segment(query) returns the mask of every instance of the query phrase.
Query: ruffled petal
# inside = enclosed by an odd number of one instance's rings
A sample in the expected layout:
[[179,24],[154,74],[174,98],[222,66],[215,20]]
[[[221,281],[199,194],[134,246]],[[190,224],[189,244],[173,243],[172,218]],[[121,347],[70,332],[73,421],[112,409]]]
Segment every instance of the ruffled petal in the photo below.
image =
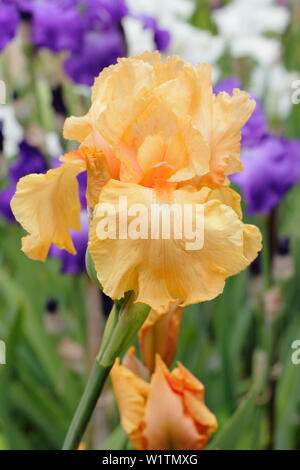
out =
[[145,428],[144,432],[147,442],[147,450],[195,450],[199,449],[199,435],[195,424],[192,418],[185,412],[181,396],[172,390],[167,379],[170,374],[168,370],[158,355],[157,358],[155,371],[151,379],[150,391],[145,411]]
[[244,255],[247,259],[249,263],[249,264],[256,258],[257,254],[257,246],[262,247],[262,237],[261,233],[257,227],[252,225],[246,224],[244,226]]
[[[224,185],[226,175],[241,171],[242,167],[240,157],[240,150],[241,130],[250,117],[255,107],[255,101],[250,99],[249,95],[245,92],[235,89],[232,96],[225,93],[221,93],[215,96],[212,89],[211,66],[207,64],[201,64],[196,67],[186,63],[177,72],[174,78],[166,81],[154,90],[154,94],[158,95],[161,101],[167,103],[180,120],[189,115],[192,125],[203,137],[209,149],[209,153],[206,152],[206,157],[209,161],[210,171],[202,180],[201,185],[217,186]],[[195,168],[194,176],[204,175]]]
[[208,143],[211,138],[211,129],[213,106],[212,71],[211,64],[201,64],[195,67],[188,63],[184,63],[181,67],[176,69],[175,74],[157,88],[155,92],[163,102],[167,104],[179,118],[189,116],[194,127],[199,130]]
[[192,416],[199,433],[199,448],[203,449],[210,438],[212,432],[217,431],[217,421],[215,416],[207,407],[204,400],[205,390],[203,384],[198,380],[180,363],[178,363],[178,367],[173,370],[169,377],[170,382],[176,391],[182,395],[183,403],[186,410],[189,415]]
[[58,168],[50,170],[45,174],[32,174],[21,178],[17,186],[16,192],[11,202],[11,207],[15,217],[29,234],[22,239],[22,249],[27,256],[33,259],[44,261],[46,258],[50,247],[53,242],[58,248],[64,249],[75,255],[76,251],[69,232],[71,230],[80,230],[80,211],[81,207],[78,192],[78,188],[77,175],[85,168],[78,164],[68,163]]
[[241,198],[241,196],[235,191],[228,187],[222,187],[224,188],[212,189],[208,195],[208,200],[213,200],[215,199],[232,208],[236,213],[240,219],[242,219]]
[[[94,219],[91,225],[89,247],[95,266],[99,280],[106,294],[113,298],[121,298],[127,290],[134,290],[137,295],[137,302],[146,303],[159,313],[166,312],[173,302],[178,302],[179,306],[183,306],[213,299],[223,291],[226,278],[243,270],[256,256],[261,247],[261,239],[258,231],[242,223],[238,214],[228,204],[232,198],[221,197],[210,200],[211,190],[204,188],[200,191],[196,191],[192,188],[180,189],[173,192],[168,202],[157,199],[157,193],[152,189],[133,184],[111,180],[101,191],[99,203],[95,208]],[[191,215],[187,214],[186,225],[195,226],[196,205],[203,206],[204,216],[204,244],[202,248],[200,232],[198,229],[200,248],[187,247],[187,243],[192,241],[183,231],[181,240],[175,232],[171,222],[170,239],[161,239],[161,221],[170,210],[169,203],[175,203],[181,208],[187,204],[191,206]],[[145,209],[143,221],[147,226],[145,234],[145,226],[140,227],[135,240],[125,232],[136,223],[136,214],[130,215],[127,220],[123,240],[118,235],[118,226],[113,225],[127,215],[127,208],[139,203]],[[151,204],[158,204],[162,211],[158,219],[151,224]],[[113,214],[106,217],[101,212],[105,206],[101,204],[108,204],[115,209]],[[127,207],[118,205],[120,196],[124,197]],[[151,229],[153,234],[157,231],[158,239],[151,238]],[[102,228],[104,222],[108,225],[107,229]],[[102,233],[108,231],[109,235]]]
[[[201,185],[212,187],[227,185],[226,176],[241,170],[240,149],[241,129],[249,118],[255,106],[255,101],[250,99],[248,94],[235,89],[232,96],[222,92],[215,97],[212,87],[211,66],[205,63],[195,67],[175,56],[168,58],[164,64],[159,54],[144,53],[138,56],[125,59],[119,59],[117,64],[104,69],[95,81],[92,94],[92,104],[88,113],[81,118],[72,117],[66,121],[64,133],[67,138],[78,140],[86,145],[95,145],[99,149],[110,146],[112,156],[120,161],[120,179],[124,181],[150,185],[149,172],[155,164],[167,164],[172,171],[166,177],[171,182],[179,183],[197,177],[202,177]],[[150,147],[151,159],[147,155],[147,147]],[[147,178],[144,183],[145,171]]]
[[70,117],[65,121],[64,132],[64,137],[71,140],[76,140],[82,143],[96,128],[96,123],[101,115],[112,102],[119,102],[120,105],[124,99],[127,102],[142,88],[152,81],[150,64],[138,57],[133,57],[128,59],[119,59],[117,64],[104,69],[95,81],[92,92],[92,104],[90,109],[86,115],[82,117]]
[[240,156],[241,130],[252,114],[255,108],[256,102],[250,98],[249,93],[235,89],[232,96],[224,92],[219,93],[215,98],[213,104],[213,113],[211,143],[212,150],[211,161],[211,174],[215,173],[217,178],[224,175],[229,175],[240,171],[243,169]]
[[146,403],[149,393],[150,386],[148,383],[141,379],[125,366],[121,365],[119,359],[117,359],[112,369],[111,374],[112,381],[121,416],[121,424],[129,436],[134,446],[139,450],[145,450],[146,448],[145,438],[143,434],[144,424],[144,416]]

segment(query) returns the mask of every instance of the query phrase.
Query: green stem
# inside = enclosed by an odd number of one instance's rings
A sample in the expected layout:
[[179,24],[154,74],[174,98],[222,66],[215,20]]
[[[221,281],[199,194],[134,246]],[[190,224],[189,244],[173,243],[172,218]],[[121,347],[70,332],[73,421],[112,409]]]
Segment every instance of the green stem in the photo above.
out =
[[[274,405],[275,383],[270,374],[274,360],[274,348],[276,341],[276,319],[269,318],[266,311],[261,313],[263,318],[262,325],[262,346],[266,356],[266,366],[264,380],[264,388],[270,392],[270,399],[268,403],[267,408],[269,419],[269,433],[270,441],[269,445],[270,449],[273,447],[274,429]],[[264,284],[264,294],[271,288],[273,281],[272,275],[273,259],[277,249],[277,210],[276,207],[262,223],[262,228],[264,240],[264,245],[262,255],[262,265]]]
[[51,132],[55,129],[54,122],[54,116],[51,104],[52,97],[51,96],[51,91],[49,85],[45,79],[38,76],[38,57],[33,47],[30,43],[25,43],[24,48],[24,53],[27,59],[29,77],[30,77],[31,86],[34,93],[36,117],[39,125],[44,132]]
[[67,434],[63,447],[64,450],[77,449],[90,419],[107,378],[116,358],[123,354],[144,322],[148,315],[150,310],[148,306],[134,303],[134,297],[133,293],[126,294],[119,316],[117,304],[115,304],[110,314],[105,329],[101,347],[95,362],[89,379],[84,392],[74,416]]
[[102,367],[99,363],[95,362],[85,389],[77,409],[70,426],[63,446],[63,450],[78,449],[82,437],[97,403],[100,394],[110,371],[111,367]]

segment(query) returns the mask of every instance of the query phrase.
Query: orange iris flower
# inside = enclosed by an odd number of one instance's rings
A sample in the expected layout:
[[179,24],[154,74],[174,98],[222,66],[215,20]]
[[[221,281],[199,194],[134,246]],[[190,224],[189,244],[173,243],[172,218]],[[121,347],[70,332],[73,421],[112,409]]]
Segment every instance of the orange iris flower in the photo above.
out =
[[[255,226],[243,224],[239,196],[230,188],[227,176],[242,169],[240,158],[241,129],[251,115],[255,105],[246,92],[234,90],[232,97],[226,93],[212,94],[211,68],[207,63],[195,67],[174,56],[163,63],[158,53],[146,53],[139,56],[121,60],[104,70],[95,81],[92,94],[92,105],[86,116],[68,118],[65,125],[65,137],[79,141],[81,148],[62,157],[63,164],[44,175],[28,175],[21,179],[11,204],[14,215],[29,234],[22,240],[22,249],[31,258],[44,261],[52,243],[62,249],[76,253],[69,230],[80,230],[80,206],[78,191],[77,175],[84,170],[88,173],[87,201],[90,211],[89,251],[93,259],[98,278],[105,293],[114,299],[120,299],[128,289],[136,292],[137,302],[146,303],[159,314],[165,312],[174,304],[182,306],[212,299],[222,292],[226,278],[241,271],[253,261],[261,247],[261,234]],[[126,198],[128,205],[141,204],[149,208],[153,202],[159,205],[175,203],[181,207],[187,204],[194,208],[199,204],[203,206],[205,222],[204,231],[204,246],[199,250],[187,251],[184,240],[176,240],[172,231],[170,239],[100,239],[97,231],[102,204],[111,204],[120,216],[118,203],[121,196]],[[190,223],[196,223],[192,213]]]

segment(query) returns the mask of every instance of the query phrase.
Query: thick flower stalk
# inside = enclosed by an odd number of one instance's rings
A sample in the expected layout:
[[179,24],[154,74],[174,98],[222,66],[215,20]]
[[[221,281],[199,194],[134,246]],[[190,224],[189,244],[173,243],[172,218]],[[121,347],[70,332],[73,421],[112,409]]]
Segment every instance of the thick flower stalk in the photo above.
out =
[[176,368],[170,372],[158,354],[156,358],[155,370],[149,382],[143,375],[143,366],[135,356],[132,348],[124,358],[123,364],[117,359],[111,373],[114,390],[120,410],[122,425],[129,436],[135,448],[139,450],[202,450],[210,439],[211,433],[217,430],[217,422],[215,417],[206,406],[204,400],[204,386],[182,364],[178,363]]
[[[180,308],[190,304],[211,300],[223,292],[226,278],[243,270],[255,259],[261,247],[261,234],[255,226],[243,224],[239,196],[230,188],[228,176],[242,170],[240,155],[241,130],[253,112],[255,103],[246,92],[235,89],[231,97],[226,93],[213,94],[210,67],[207,63],[194,67],[174,56],[162,63],[159,53],[145,53],[140,56],[119,60],[117,64],[104,70],[96,80],[93,88],[91,108],[85,117],[70,117],[65,124],[65,137],[79,141],[80,148],[61,157],[62,165],[43,174],[28,175],[20,180],[11,204],[14,215],[29,234],[22,239],[22,249],[30,258],[45,261],[52,244],[71,253],[76,253],[70,230],[80,230],[80,202],[77,177],[81,172],[87,171],[86,199],[90,217],[88,247],[96,277],[104,292],[113,299],[121,299],[130,290],[137,306],[147,305],[160,315],[167,312],[174,305]],[[175,204],[176,210],[167,238],[161,231],[162,223]],[[201,234],[202,244],[190,247],[191,240],[185,230],[178,236],[178,228],[183,223],[193,229],[194,243]],[[141,222],[136,213],[136,207],[143,207],[145,216]],[[198,226],[197,208],[201,208],[203,225]],[[152,218],[151,211],[153,204],[158,210],[158,218]],[[113,357],[110,350],[109,360],[104,363],[111,368]],[[128,236],[128,229],[135,225],[134,236]],[[118,356],[120,348],[114,345],[113,350]],[[119,334],[127,336],[127,327]],[[125,237],[121,222],[125,220]],[[114,210],[107,215],[107,207]],[[184,220],[177,215],[184,213]],[[119,201],[126,201],[125,207]]]

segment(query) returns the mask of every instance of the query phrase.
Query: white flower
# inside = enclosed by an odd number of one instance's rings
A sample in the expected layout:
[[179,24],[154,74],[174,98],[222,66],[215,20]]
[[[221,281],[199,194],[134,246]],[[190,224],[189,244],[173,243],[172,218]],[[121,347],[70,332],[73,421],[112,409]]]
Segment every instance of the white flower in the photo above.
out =
[[45,144],[47,152],[51,157],[56,158],[60,156],[63,152],[62,153],[62,148],[60,143],[58,135],[54,132],[48,132],[45,136]]
[[255,94],[261,97],[264,101],[265,108],[268,114],[273,117],[277,117],[283,119],[289,115],[292,105],[292,95],[294,91],[292,87],[293,82],[300,79],[300,73],[295,71],[287,71],[282,64],[277,64],[270,68],[257,67],[252,74],[251,89]]
[[170,23],[171,39],[167,54],[174,54],[178,55],[185,60],[194,64],[197,64],[203,62],[215,63],[220,57],[224,50],[224,45],[221,37],[214,36],[208,31],[201,30],[188,23],[178,21],[174,21]]
[[281,46],[279,41],[275,39],[271,38],[266,38],[262,36],[247,36],[238,38],[231,42],[231,53],[233,57],[237,59],[245,57],[251,57],[260,64],[264,66],[270,66],[275,63],[279,59],[281,52]]
[[122,22],[127,44],[128,51],[128,55],[131,56],[137,55],[146,51],[152,51],[156,49],[156,48],[152,31],[144,28],[141,21],[131,17],[127,16],[123,20]]
[[221,35],[229,48],[233,57],[240,58],[244,56],[248,56],[252,57],[262,65],[269,65],[275,62],[279,58],[280,52],[280,43],[275,39],[267,38],[263,36],[266,33],[275,33],[280,34],[285,30],[289,22],[290,14],[288,9],[274,3],[274,0],[234,0],[233,2],[225,6],[214,11],[212,15],[218,29],[219,34]]
[[192,14],[195,8],[195,4],[193,0],[127,0],[127,5],[131,13],[140,13],[153,16],[159,19],[159,23],[163,26],[165,21],[168,22],[168,19],[176,17],[181,19],[188,20]]
[[[170,43],[167,50],[165,51],[167,55],[175,54],[185,60],[195,64],[203,62],[209,62],[213,64],[219,59],[224,50],[223,39],[213,35],[208,31],[201,30],[187,22],[192,15],[195,5],[192,0],[128,0],[129,11],[134,15],[148,15],[152,16],[156,19],[159,28],[167,30],[170,34]],[[145,50],[152,51],[156,49],[152,32],[144,29],[140,21],[127,16],[123,21],[123,24],[127,41],[129,55],[135,55],[144,52]],[[215,77],[217,73],[217,67],[214,71]]]
[[213,18],[219,30],[220,34],[227,36],[259,35],[268,32],[282,33],[288,25],[290,15],[288,9],[284,7],[276,5],[273,0],[235,0],[222,8],[217,9],[213,13]]
[[17,155],[18,151],[18,147],[23,138],[23,132],[22,128],[16,119],[15,114],[14,108],[9,105],[0,105],[0,123],[2,123],[3,145],[3,153],[6,158],[11,158]]

